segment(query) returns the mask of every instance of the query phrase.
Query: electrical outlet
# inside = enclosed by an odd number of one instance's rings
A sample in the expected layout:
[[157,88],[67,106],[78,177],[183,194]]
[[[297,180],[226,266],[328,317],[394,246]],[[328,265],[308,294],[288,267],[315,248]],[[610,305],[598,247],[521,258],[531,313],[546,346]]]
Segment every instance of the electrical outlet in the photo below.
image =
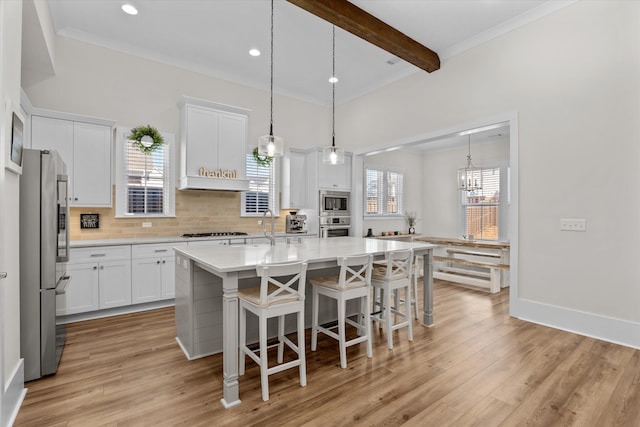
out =
[[563,231],[586,231],[586,219],[561,219],[560,230]]
[[152,222],[143,222],[142,225],[143,228],[148,228],[152,227]]

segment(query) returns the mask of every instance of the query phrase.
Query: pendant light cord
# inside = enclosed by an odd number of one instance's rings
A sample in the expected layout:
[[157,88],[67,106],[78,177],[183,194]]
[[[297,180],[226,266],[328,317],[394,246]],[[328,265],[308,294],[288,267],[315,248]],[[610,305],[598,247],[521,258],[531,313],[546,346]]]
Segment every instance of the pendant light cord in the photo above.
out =
[[270,131],[269,135],[273,137],[273,61],[274,53],[273,55],[274,37],[274,0],[271,0],[271,27],[270,34],[271,38],[270,47]]
[[[335,147],[335,86],[336,82],[334,81],[332,84],[332,147],[336,148]],[[335,25],[333,25],[332,30],[333,30],[332,39],[332,76],[335,80],[336,75],[335,74]]]

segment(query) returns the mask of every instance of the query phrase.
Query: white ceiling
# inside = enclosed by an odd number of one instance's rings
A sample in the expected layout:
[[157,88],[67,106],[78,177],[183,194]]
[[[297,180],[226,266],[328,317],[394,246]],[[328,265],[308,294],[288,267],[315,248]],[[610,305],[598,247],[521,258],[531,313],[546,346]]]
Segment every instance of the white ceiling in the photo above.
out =
[[[140,12],[137,16],[125,15],[120,8],[125,0],[49,0],[54,27],[58,34],[181,67],[265,90],[269,88],[270,1],[266,0],[130,0]],[[452,56],[569,4],[573,0],[351,0],[358,6],[438,53],[442,62]],[[327,79],[331,73],[331,25],[284,0],[275,0],[274,61],[274,90],[279,93],[323,105],[331,105],[331,89]],[[390,54],[338,28],[336,34],[336,73],[340,80],[336,87],[336,103],[345,102],[414,72],[427,73],[401,60],[393,65],[386,63],[393,58]],[[260,57],[250,57],[248,50],[255,47],[263,51]]]

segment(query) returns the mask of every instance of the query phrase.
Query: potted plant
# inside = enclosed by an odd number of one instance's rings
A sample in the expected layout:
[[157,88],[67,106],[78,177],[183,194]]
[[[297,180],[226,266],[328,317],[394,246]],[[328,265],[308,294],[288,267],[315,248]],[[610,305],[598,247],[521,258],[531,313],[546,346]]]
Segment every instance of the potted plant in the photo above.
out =
[[408,233],[410,234],[414,234],[415,232],[415,227],[417,220],[417,214],[414,212],[406,212],[405,214],[406,220],[408,224]]

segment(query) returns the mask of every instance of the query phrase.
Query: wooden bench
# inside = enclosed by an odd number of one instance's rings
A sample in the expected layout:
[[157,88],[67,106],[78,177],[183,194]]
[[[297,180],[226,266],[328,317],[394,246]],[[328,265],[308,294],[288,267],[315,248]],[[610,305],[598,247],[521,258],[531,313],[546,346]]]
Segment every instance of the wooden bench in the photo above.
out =
[[[505,271],[509,270],[509,265],[497,263],[471,260],[446,256],[433,256],[433,262],[444,262],[448,265],[435,269],[433,275],[434,278],[460,283],[483,288],[488,288],[491,293],[496,293],[500,291],[501,287],[501,271]],[[479,267],[486,270],[479,270],[465,267]]]
[[498,253],[486,252],[471,250],[454,248],[450,249],[447,249],[447,253],[451,255],[457,254],[464,255],[478,256],[491,258],[495,258],[499,259],[503,256]]

